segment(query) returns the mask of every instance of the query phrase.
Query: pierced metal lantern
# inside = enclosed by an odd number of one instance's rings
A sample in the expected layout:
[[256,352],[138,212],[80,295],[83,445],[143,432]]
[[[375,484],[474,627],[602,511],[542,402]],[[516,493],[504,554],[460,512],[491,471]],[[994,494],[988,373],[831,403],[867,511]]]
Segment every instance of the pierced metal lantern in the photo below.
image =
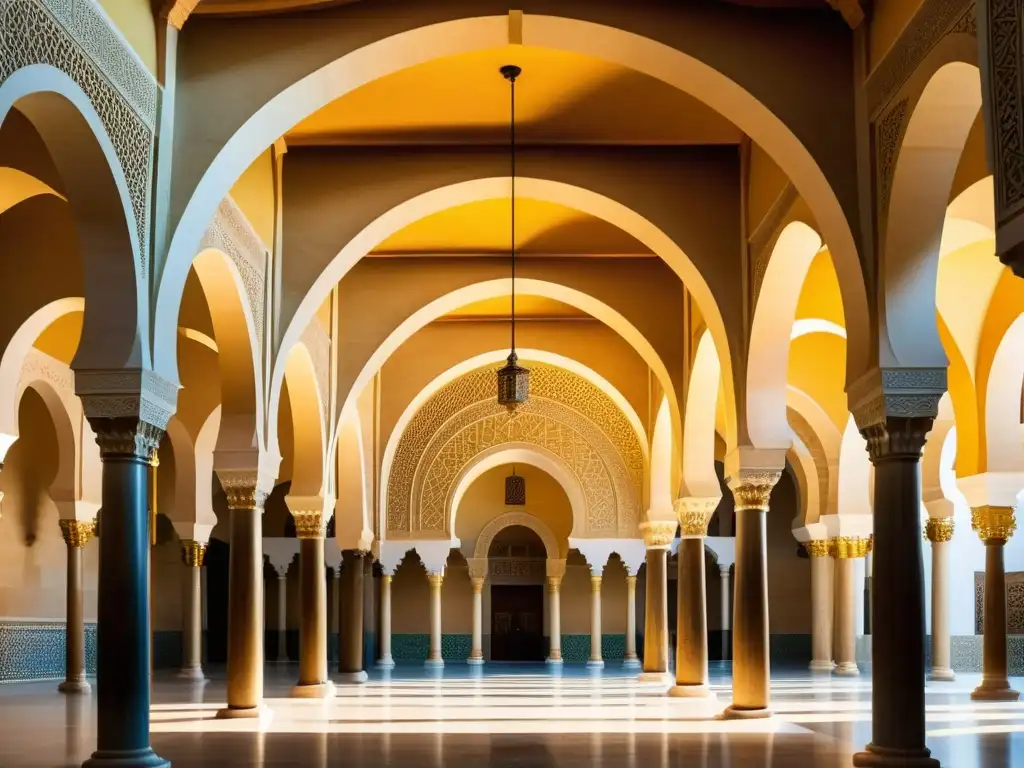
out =
[[511,413],[520,405],[528,401],[529,391],[529,370],[518,364],[518,357],[514,350],[508,356],[506,365],[497,371],[498,387],[498,402]]
[[525,506],[526,502],[526,485],[524,477],[515,475],[513,469],[513,474],[505,478],[505,506]]

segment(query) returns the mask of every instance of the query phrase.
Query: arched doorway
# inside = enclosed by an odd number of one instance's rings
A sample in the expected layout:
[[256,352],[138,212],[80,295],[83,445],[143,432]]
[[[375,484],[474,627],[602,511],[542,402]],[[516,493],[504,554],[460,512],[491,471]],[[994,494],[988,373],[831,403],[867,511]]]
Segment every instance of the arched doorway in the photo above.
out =
[[512,525],[501,530],[494,539],[488,552],[488,569],[491,581],[490,591],[491,659],[495,661],[541,662],[545,659],[546,647],[544,635],[544,579],[547,554],[545,545],[536,532],[524,526]]

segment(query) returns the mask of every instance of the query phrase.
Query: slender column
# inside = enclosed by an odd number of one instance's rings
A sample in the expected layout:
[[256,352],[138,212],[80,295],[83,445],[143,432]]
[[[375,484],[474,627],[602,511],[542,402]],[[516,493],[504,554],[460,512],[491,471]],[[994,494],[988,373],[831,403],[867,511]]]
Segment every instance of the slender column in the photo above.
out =
[[545,663],[558,665],[563,663],[561,648],[560,607],[560,587],[563,576],[556,576],[548,575],[547,580],[549,615],[549,653]]
[[263,611],[264,593],[262,542],[262,517],[266,494],[257,489],[255,471],[220,471],[219,475],[226,494],[231,517],[229,568],[229,604],[227,672],[227,707],[217,713],[218,718],[257,718],[266,711],[263,701],[264,623]]
[[985,506],[972,508],[972,526],[986,546],[986,559],[984,609],[983,668],[982,682],[971,694],[971,699],[986,701],[1017,701],[1020,693],[1010,687],[1008,679],[1007,645],[1006,594],[1004,559],[1004,548],[1007,541],[1014,533],[1016,526],[1013,507]]
[[289,659],[287,651],[287,577],[289,565],[274,566],[277,576],[277,625],[278,637],[276,662],[281,663],[287,663]]
[[637,575],[627,574],[626,578],[627,590],[627,615],[625,645],[625,652],[623,664],[623,668],[637,668],[641,666],[636,650],[636,591]]
[[202,682],[206,680],[202,667],[202,570],[207,544],[194,540],[182,540],[184,573],[183,590],[183,623],[182,666],[177,677],[194,682]]
[[[125,765],[154,767],[170,765],[152,751],[149,738],[150,670],[148,567],[149,547],[147,504],[147,483],[149,464],[162,436],[163,430],[136,417],[90,418],[90,423],[97,436],[102,462],[102,535],[99,539],[99,584],[97,640],[97,749],[85,765],[94,768]],[[85,404],[87,415],[92,405],[87,398]]]
[[[869,455],[875,468],[873,568],[874,579],[872,651],[872,742],[852,759],[856,766],[914,766],[918,768],[939,768],[925,744],[925,701],[924,594],[922,554],[920,457],[937,408],[939,393],[915,393],[909,401],[897,388],[903,383],[944,379],[944,370],[933,376],[930,371],[912,371],[915,378],[907,377],[904,371],[888,370],[883,393],[862,396],[864,405],[855,410],[858,426],[867,441]],[[904,411],[921,412],[922,416],[904,417],[885,415],[890,402]],[[858,391],[853,387],[850,397],[855,398]]]
[[592,571],[591,580],[592,597],[591,602],[591,651],[587,666],[591,668],[603,668],[604,662],[602,657],[601,594],[602,575],[595,575]]
[[292,688],[292,696],[299,698],[325,698],[333,695],[334,687],[328,678],[327,659],[327,601],[325,571],[324,538],[326,533],[325,506],[333,507],[333,500],[311,499],[310,508],[291,509],[296,526],[296,534],[300,544],[300,617],[299,682]]
[[954,532],[954,521],[952,517],[934,518],[929,517],[925,527],[925,536],[931,542],[932,556],[932,599],[931,606],[932,630],[931,634],[932,666],[929,679],[935,681],[951,681],[956,678],[951,666],[951,657],[949,623],[949,544]]
[[[641,530],[646,544],[645,605],[645,629],[643,671],[639,680],[667,682],[668,674],[668,635],[667,562],[668,552],[677,527],[677,520],[642,523]],[[624,666],[631,666],[628,661]]]
[[691,498],[677,499],[675,506],[682,537],[677,556],[677,631],[675,684],[669,691],[670,696],[691,698],[711,696],[708,673],[706,591],[704,538],[711,518],[719,502],[717,498]]
[[377,663],[378,667],[391,670],[395,665],[391,649],[391,593],[392,575],[385,572],[381,577],[379,598],[380,602],[380,657]]
[[725,716],[740,718],[765,717],[770,716],[768,609],[766,547],[766,519],[771,491],[781,475],[780,471],[764,470],[746,470],[742,468],[728,480],[734,496],[737,526],[733,650],[733,703],[725,712]]
[[832,584],[833,562],[829,554],[828,540],[820,539],[806,542],[804,546],[811,559],[812,634],[812,658],[809,669],[814,672],[831,672],[834,665],[832,659]]
[[339,673],[339,682],[358,684],[364,683],[368,678],[367,672],[363,669],[364,663],[363,643],[364,639],[364,575],[363,552],[356,550],[344,550],[343,555],[343,566],[342,602],[339,607],[341,627]]
[[94,522],[70,519],[58,521],[67,549],[66,616],[66,678],[57,688],[60,692],[72,694],[87,694],[92,690],[86,678],[85,657],[85,639],[82,574],[82,551],[94,533]]
[[439,668],[444,666],[442,651],[442,633],[441,610],[442,587],[444,576],[443,572],[428,573],[428,578],[430,589],[430,641],[428,658],[424,664],[428,667]]
[[482,644],[482,595],[485,579],[480,577],[472,577],[473,598],[472,609],[472,645],[470,657],[466,660],[469,665],[480,665],[484,663]]
[[836,665],[834,673],[840,676],[856,676],[860,674],[856,661],[856,608],[857,592],[855,582],[855,562],[857,558],[865,557],[871,546],[871,538],[839,537],[829,541],[829,547],[834,556],[835,591],[836,609],[835,613],[836,651]]
[[720,563],[719,567],[720,583],[720,623],[722,630],[722,639],[723,643],[722,654],[723,660],[731,659],[732,639],[732,614],[731,605],[732,601],[731,564],[724,565]]
[[[338,608],[340,600],[340,566],[336,567],[330,567],[331,579],[327,600],[328,612],[329,632],[333,635],[338,635],[339,631],[339,612]],[[329,651],[329,661],[337,662],[336,653]]]

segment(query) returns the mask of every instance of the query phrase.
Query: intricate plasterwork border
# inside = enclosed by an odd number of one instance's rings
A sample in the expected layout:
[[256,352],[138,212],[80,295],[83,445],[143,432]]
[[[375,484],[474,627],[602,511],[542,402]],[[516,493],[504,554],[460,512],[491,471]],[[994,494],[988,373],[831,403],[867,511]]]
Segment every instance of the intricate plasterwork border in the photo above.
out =
[[149,217],[153,150],[159,89],[155,80],[107,18],[93,3],[79,0],[0,0],[0,83],[23,67],[38,64],[50,65],[62,71],[75,81],[92,103],[114,147],[126,179],[138,235],[141,276],[146,277],[148,270]]
[[36,380],[42,380],[48,383],[61,395],[74,395],[75,378],[72,369],[61,361],[33,347],[27,353],[22,367],[19,382],[19,389]]
[[990,108],[993,164],[996,169],[996,209],[997,223],[1002,226],[1024,211],[1024,98],[1024,7],[1019,0],[987,0],[989,30],[987,44],[987,96],[992,103]]
[[938,413],[938,403],[947,388],[947,372],[945,368],[884,368],[872,370],[848,388],[848,397],[851,411],[859,430],[863,431],[872,425],[883,424],[890,418],[912,419],[917,418],[935,419]]
[[874,124],[876,160],[877,198],[877,207],[880,222],[887,218],[889,201],[894,177],[896,161],[907,121],[908,97],[898,102]]
[[136,369],[113,370],[75,370],[75,392],[81,398],[86,417],[90,419],[111,419],[132,417],[137,418],[162,430],[166,429],[168,420],[176,411],[178,386],[152,371]]
[[228,256],[238,271],[244,286],[257,337],[263,343],[265,294],[266,288],[265,277],[268,249],[245,215],[230,197],[225,197],[221,202],[211,223],[202,238],[199,249],[216,248]]
[[890,102],[932,49],[948,34],[977,34],[977,25],[975,13],[975,0],[925,0],[923,5],[868,79],[866,87],[869,112],[874,118]]

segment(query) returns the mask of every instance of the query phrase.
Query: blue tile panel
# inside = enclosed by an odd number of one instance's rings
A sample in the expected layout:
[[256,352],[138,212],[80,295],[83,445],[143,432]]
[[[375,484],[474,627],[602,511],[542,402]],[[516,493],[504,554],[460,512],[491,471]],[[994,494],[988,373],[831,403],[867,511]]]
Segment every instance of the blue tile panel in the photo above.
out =
[[[393,634],[391,644],[393,657],[396,662],[405,661],[426,661],[429,651],[429,634]],[[442,634],[442,658],[446,661],[465,661],[471,652],[472,638],[470,634]]]
[[[65,675],[66,646],[65,623],[60,622],[0,621],[0,682],[9,682],[39,680],[62,680]],[[86,625],[85,630],[87,674],[95,674],[96,650],[96,627],[94,623]]]

